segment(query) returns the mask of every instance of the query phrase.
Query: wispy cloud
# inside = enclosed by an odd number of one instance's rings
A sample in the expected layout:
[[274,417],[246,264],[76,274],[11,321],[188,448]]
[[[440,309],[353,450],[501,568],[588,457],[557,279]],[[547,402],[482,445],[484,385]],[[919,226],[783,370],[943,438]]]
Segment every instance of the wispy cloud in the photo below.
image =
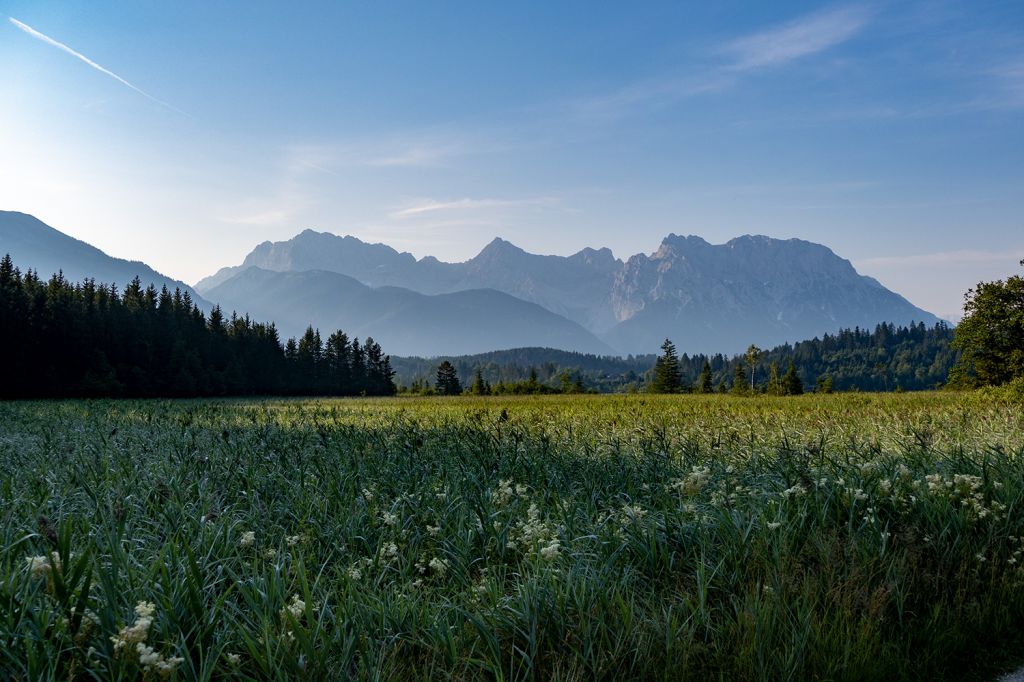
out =
[[505,151],[515,145],[507,139],[497,139],[501,135],[508,136],[507,130],[426,129],[375,135],[339,140],[299,142],[288,145],[284,149],[288,165],[296,171],[311,170],[337,175],[345,168],[378,168],[383,170],[413,168],[447,168],[459,160],[468,157]]
[[870,12],[864,6],[850,6],[821,11],[732,41],[722,48],[721,52],[732,59],[731,69],[744,70],[781,65],[809,55],[824,51],[847,41],[859,32],[871,18]]
[[283,225],[291,218],[292,211],[284,209],[272,209],[265,211],[251,214],[222,216],[218,220],[224,223],[244,225],[256,225],[260,226],[273,225]]
[[186,113],[170,104],[151,95],[115,73],[97,63],[63,43],[52,38],[40,32],[28,25],[10,16],[9,22],[28,35],[56,48],[78,59],[94,69],[112,78],[136,92],[156,103],[183,115],[190,116]]
[[459,144],[432,142],[415,142],[401,148],[384,152],[377,156],[372,156],[366,159],[366,165],[382,167],[436,167],[445,165],[450,158],[465,153],[465,148]]
[[617,118],[630,113],[638,107],[663,105],[698,96],[729,90],[738,86],[749,71],[781,65],[821,52],[845,42],[861,31],[871,21],[872,13],[866,6],[855,5],[820,11],[744,36],[733,39],[720,46],[710,49],[707,56],[713,60],[706,68],[690,73],[669,74],[641,80],[607,94],[582,99],[573,103],[572,111],[588,119],[606,120]]
[[515,199],[511,200],[499,199],[474,199],[466,198],[448,201],[440,201],[427,199],[391,213],[390,217],[400,219],[444,212],[502,208],[516,208],[542,206],[548,206],[557,203],[557,198],[545,197],[547,198]]

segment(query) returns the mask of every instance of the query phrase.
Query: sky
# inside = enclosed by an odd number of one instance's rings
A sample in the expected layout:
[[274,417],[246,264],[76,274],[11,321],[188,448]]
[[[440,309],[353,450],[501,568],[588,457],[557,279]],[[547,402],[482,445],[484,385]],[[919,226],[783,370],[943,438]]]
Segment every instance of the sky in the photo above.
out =
[[930,312],[955,319],[968,286],[1018,273],[1024,252],[1024,14],[1022,2],[644,2],[403,2],[371,3],[51,2],[0,0],[0,209],[24,211],[117,257],[136,259],[190,283],[240,260],[262,240],[286,240],[306,228],[343,234],[450,261],[466,260],[498,235],[532,252],[567,255],[586,247],[610,247],[619,258],[653,252],[668,233],[699,235],[716,244],[746,233],[805,239],[824,245]]

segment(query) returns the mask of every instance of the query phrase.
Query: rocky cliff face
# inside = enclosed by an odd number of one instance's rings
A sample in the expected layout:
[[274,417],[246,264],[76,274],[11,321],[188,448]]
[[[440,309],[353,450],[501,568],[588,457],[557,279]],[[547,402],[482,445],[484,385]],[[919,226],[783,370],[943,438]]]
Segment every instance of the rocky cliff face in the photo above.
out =
[[382,244],[367,244],[357,239],[308,230],[287,241],[261,244],[237,268],[227,268],[196,285],[202,294],[252,266],[274,271],[324,270],[346,274],[372,287],[397,286],[430,295],[478,289],[493,289],[543,307],[588,329],[621,353],[654,352],[665,337],[672,337],[683,351],[730,352],[741,350],[751,343],[765,345],[808,338],[845,327],[870,327],[882,321],[903,324],[919,320],[931,325],[939,320],[868,277],[860,276],[850,263],[824,246],[800,240],[782,240],[761,236],[743,236],[715,246],[698,237],[669,234],[654,253],[634,255],[624,262],[615,258],[610,250],[587,248],[569,257],[533,255],[504,240],[496,238],[475,257],[462,263],[446,263],[429,256],[420,260]]

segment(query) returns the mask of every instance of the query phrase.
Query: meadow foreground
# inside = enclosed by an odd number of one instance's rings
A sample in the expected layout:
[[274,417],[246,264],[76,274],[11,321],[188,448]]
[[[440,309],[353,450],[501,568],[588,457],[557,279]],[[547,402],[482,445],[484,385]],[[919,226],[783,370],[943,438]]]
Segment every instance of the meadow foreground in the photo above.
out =
[[679,396],[601,396],[530,398],[32,402],[0,403],[0,679],[330,679],[840,679],[951,678],[992,674],[1004,647],[1024,654],[1024,409],[996,392],[746,398]]

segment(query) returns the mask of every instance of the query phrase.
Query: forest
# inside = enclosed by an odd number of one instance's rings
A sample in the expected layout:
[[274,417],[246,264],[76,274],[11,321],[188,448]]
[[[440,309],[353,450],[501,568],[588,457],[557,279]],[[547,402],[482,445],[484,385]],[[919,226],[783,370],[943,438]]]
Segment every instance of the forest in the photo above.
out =
[[372,338],[352,339],[339,330],[323,341],[318,331],[309,328],[301,338],[281,343],[275,326],[235,315],[228,317],[216,306],[206,316],[185,292],[143,287],[137,277],[120,292],[116,286],[97,284],[93,279],[71,284],[59,273],[44,282],[31,269],[22,274],[8,255],[0,263],[0,357],[7,359],[4,380],[0,385],[0,398],[83,397],[188,397],[234,395],[392,395],[395,391],[389,358]]
[[[836,390],[884,391],[932,389],[943,386],[960,353],[951,346],[955,332],[943,322],[930,328],[922,323],[905,327],[881,323],[871,330],[857,328],[773,348],[760,354],[753,368],[755,389],[766,390],[774,364],[781,375],[792,361],[803,386],[813,390],[821,380]],[[472,386],[477,370],[495,393],[523,393],[578,392],[576,386],[581,383],[585,391],[608,392],[644,391],[650,383],[657,358],[654,354],[622,357],[591,355],[543,348],[520,348],[470,356],[435,358],[392,358],[398,384],[413,392],[427,392],[439,362],[448,361],[454,366],[463,385]],[[733,390],[738,365],[750,377],[744,356],[689,354],[682,352],[678,357],[683,392],[697,388],[705,362],[710,367],[712,389],[717,392]]]
[[[520,348],[470,356],[435,358],[390,358],[370,336],[361,342],[339,330],[324,338],[312,326],[300,337],[282,342],[273,323],[257,322],[233,313],[229,316],[216,306],[205,314],[185,292],[143,286],[137,277],[123,289],[89,280],[72,284],[59,273],[44,281],[31,269],[22,274],[8,255],[0,263],[0,351],[10,360],[0,397],[192,397],[238,395],[392,395],[398,392],[425,394],[437,392],[438,364],[450,363],[444,393],[452,393],[452,385],[477,395],[658,391],[658,355],[598,356],[545,348]],[[680,353],[673,358],[673,387],[659,392],[738,392],[749,383],[749,392],[777,392],[783,373],[801,390],[870,391],[930,390],[951,382],[964,387],[1000,368],[1020,365],[1015,354],[1007,362],[965,349],[980,346],[957,344],[955,331],[943,322],[928,328],[923,322],[903,327],[884,323],[871,330],[855,328],[750,354],[730,356]],[[962,326],[964,331],[987,328],[976,313]]]

